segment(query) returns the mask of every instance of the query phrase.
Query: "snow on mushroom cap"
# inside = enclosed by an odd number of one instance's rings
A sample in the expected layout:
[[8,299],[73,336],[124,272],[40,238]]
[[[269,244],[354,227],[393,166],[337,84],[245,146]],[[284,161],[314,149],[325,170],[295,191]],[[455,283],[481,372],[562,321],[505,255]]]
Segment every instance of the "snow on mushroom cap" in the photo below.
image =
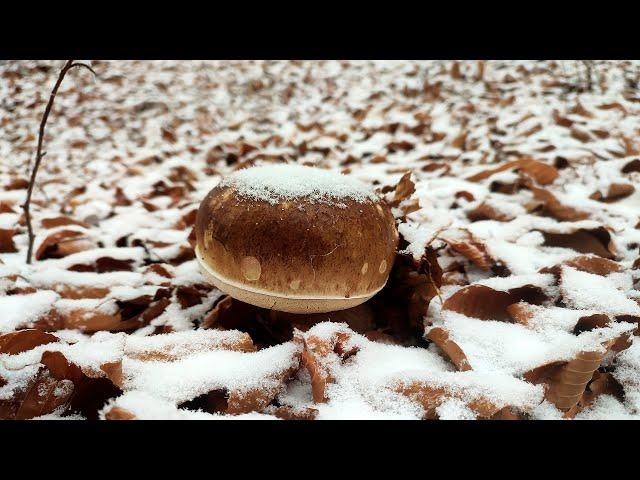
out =
[[340,200],[354,200],[361,203],[367,200],[377,201],[376,195],[365,185],[357,179],[333,171],[298,165],[288,164],[253,167],[237,171],[225,178],[220,185],[234,187],[239,195],[247,198],[275,204],[282,200],[298,198],[304,198],[316,203],[336,203],[340,204]]

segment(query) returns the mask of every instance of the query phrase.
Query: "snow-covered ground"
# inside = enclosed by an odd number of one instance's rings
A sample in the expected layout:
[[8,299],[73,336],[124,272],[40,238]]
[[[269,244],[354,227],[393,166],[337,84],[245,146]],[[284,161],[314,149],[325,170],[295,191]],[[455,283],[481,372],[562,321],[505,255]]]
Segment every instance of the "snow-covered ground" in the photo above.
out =
[[[96,79],[85,69],[74,69],[63,82],[47,126],[43,159],[33,198],[36,261],[25,264],[28,237],[22,209],[41,116],[62,62],[24,62],[0,63],[0,418],[271,419],[275,418],[472,419],[476,418],[587,419],[639,418],[640,414],[640,270],[640,141],[640,63],[606,61],[595,65],[591,91],[584,91],[585,73],[582,63],[544,61],[435,62],[252,61],[243,62],[95,61]],[[242,305],[205,283],[194,258],[192,228],[199,201],[227,174],[247,166],[291,162],[341,171],[362,181],[390,201],[401,237],[401,251],[386,288],[363,306],[340,313],[301,318]]]

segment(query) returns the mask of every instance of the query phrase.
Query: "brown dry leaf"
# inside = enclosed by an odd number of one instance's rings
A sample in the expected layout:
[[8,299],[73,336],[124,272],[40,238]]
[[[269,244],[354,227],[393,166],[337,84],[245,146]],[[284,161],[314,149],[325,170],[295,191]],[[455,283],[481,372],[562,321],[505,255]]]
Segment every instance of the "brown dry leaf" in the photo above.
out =
[[135,420],[137,417],[131,412],[121,407],[117,406],[113,406],[109,408],[109,409],[105,411],[104,415],[106,420]]
[[529,158],[522,158],[522,159],[511,161],[494,168],[482,171],[466,179],[472,182],[477,182],[488,178],[494,174],[508,170],[515,169],[521,170],[527,174],[540,184],[545,185],[551,184],[559,176],[557,169],[551,165]]
[[161,137],[165,140],[171,143],[176,143],[177,139],[176,135],[173,129],[166,127],[161,127]]
[[37,329],[26,329],[0,335],[0,354],[14,355],[26,351],[30,350],[40,345],[58,342],[59,338],[54,335],[42,331]]
[[589,111],[578,101],[577,101],[575,106],[571,109],[569,111],[570,113],[582,116],[588,118],[593,118],[593,114]]
[[547,298],[539,286],[525,285],[505,291],[498,291],[484,285],[474,284],[463,288],[452,295],[444,302],[443,309],[457,312],[466,316],[483,320],[512,321],[507,308],[522,301],[536,305],[541,303]]
[[564,205],[558,200],[554,194],[547,190],[534,186],[529,182],[527,186],[537,200],[542,202],[542,214],[562,221],[575,221],[585,219],[589,217],[589,213],[579,211],[575,208]]
[[0,253],[12,253],[19,252],[15,245],[13,239],[14,234],[15,236],[16,230],[14,229],[4,229],[0,228]]
[[92,241],[86,238],[82,232],[71,230],[62,230],[51,234],[42,241],[35,253],[35,260],[41,260],[51,258],[62,258],[68,255],[95,248],[96,246]]
[[624,165],[621,171],[623,173],[640,172],[640,159],[634,159]]
[[600,395],[611,395],[621,402],[624,400],[624,390],[621,384],[615,379],[611,373],[603,373],[599,371],[595,371],[591,380],[585,390],[578,403],[565,413],[564,418],[574,418],[580,412],[592,406]]
[[45,365],[53,378],[62,383],[72,382],[73,386],[72,393],[69,398],[69,411],[82,413],[87,419],[97,419],[99,411],[108,399],[119,395],[123,392],[111,382],[104,371],[84,371],[76,365],[68,361],[62,353],[57,351],[47,351],[42,354],[41,363]]
[[464,371],[473,370],[463,350],[454,342],[450,339],[447,331],[439,327],[433,327],[427,335],[427,338],[432,341],[444,352],[447,357],[456,367],[460,371]]
[[14,419],[19,420],[31,419],[43,415],[49,414],[59,409],[67,409],[75,387],[70,380],[59,381],[51,375],[47,368],[41,367],[36,374],[28,383],[26,387],[15,392],[10,399],[0,401],[0,420]]
[[603,314],[593,314],[595,315],[584,316],[578,319],[573,331],[574,334],[578,335],[583,332],[590,331],[594,329],[606,327],[611,323],[611,319],[607,315]]
[[[448,399],[455,398],[461,399],[461,394],[457,392],[451,391],[443,387],[435,387],[423,382],[413,382],[407,385],[403,382],[395,390],[399,393],[419,403],[423,408],[425,412],[425,419],[437,419],[438,417],[436,410],[438,406]],[[502,409],[484,398],[480,397],[468,403],[468,407],[476,413],[481,418],[490,418]]]
[[554,120],[555,121],[557,125],[567,128],[571,128],[574,123],[573,121],[561,115],[558,111],[554,109],[552,113]]
[[631,195],[635,192],[635,187],[630,184],[613,183],[609,185],[606,195],[605,193],[603,196],[603,193],[599,191],[594,192],[589,198],[602,202],[608,203],[612,203],[625,198]]
[[570,233],[558,233],[541,231],[545,239],[544,246],[568,248],[584,254],[594,254],[607,259],[614,259],[617,255],[617,251],[611,239],[611,235],[607,229],[603,227],[599,227],[592,229],[578,229]]
[[202,303],[202,298],[207,294],[200,290],[193,285],[183,286],[185,285],[176,287],[176,296],[180,304],[183,309],[191,307]]
[[615,103],[603,104],[598,106],[597,108],[599,109],[606,110],[617,109],[623,113],[627,114],[627,111],[625,107],[621,104],[617,102],[613,102]]
[[609,275],[611,273],[624,271],[624,267],[620,264],[614,261],[601,257],[593,255],[586,255],[582,256],[578,256],[564,262],[564,264],[581,271],[603,276]]
[[411,255],[399,253],[396,257],[387,285],[368,302],[372,307],[377,327],[388,328],[390,333],[398,339],[417,338],[422,338],[423,332],[423,320],[426,315],[430,301],[437,295],[442,284],[442,272],[437,259],[437,252],[428,246],[420,261],[415,261]]
[[81,287],[77,286],[60,284],[61,285],[56,285],[56,291],[62,298],[73,299],[94,298],[92,299],[104,298],[109,293],[110,289],[102,287]]
[[270,310],[260,308],[240,301],[228,296],[224,296],[215,304],[213,309],[207,314],[201,323],[201,328],[210,328],[231,330],[235,329],[249,334],[254,343],[260,348],[278,344],[291,340],[293,336],[293,326],[282,316]]
[[63,328],[76,328],[88,333],[100,331],[125,331],[137,329],[149,324],[152,320],[162,314],[171,302],[167,296],[170,292],[166,289],[160,288],[153,297],[147,295],[126,301],[115,301],[120,310],[113,315],[96,310],[76,309],[61,315]]
[[526,326],[536,313],[530,304],[523,302],[518,302],[510,305],[506,307],[506,310],[515,323],[518,323]]
[[625,148],[624,156],[632,156],[640,154],[640,152],[635,146],[633,141],[627,137],[623,135],[622,134],[621,139]]
[[520,134],[520,136],[524,136],[527,137],[541,131],[543,128],[542,124],[539,123],[525,131]]
[[512,220],[514,217],[506,213],[501,212],[497,210],[493,207],[483,202],[472,210],[465,212],[470,221],[473,222],[487,220],[492,220],[504,222]]
[[79,221],[67,216],[59,216],[55,217],[45,218],[41,220],[41,226],[48,229],[62,226],[73,225],[81,226],[87,228],[90,226],[84,222]]
[[486,246],[469,232],[465,230],[464,232],[465,238],[457,238],[453,239],[442,236],[440,238],[448,244],[450,248],[468,259],[479,268],[486,271],[495,263],[487,251]]
[[5,213],[16,213],[12,207],[13,206],[9,203],[2,201],[0,201],[0,214]]
[[357,350],[349,349],[345,347],[351,336],[345,332],[339,332],[329,339],[325,339],[315,336],[310,336],[304,340],[304,348],[302,354],[301,365],[307,369],[311,377],[311,381],[313,398],[315,403],[322,403],[327,401],[326,389],[327,385],[333,381],[330,371],[330,363],[332,355],[337,355],[343,360],[357,353]]
[[573,125],[570,130],[571,137],[572,137],[578,140],[583,143],[587,143],[591,141],[591,136],[589,132],[580,128],[575,125]]
[[395,188],[394,192],[394,196],[392,200],[389,204],[394,207],[399,205],[402,201],[408,199],[415,191],[415,185],[411,178],[411,172],[409,171],[404,174],[399,181]]
[[287,420],[314,420],[319,413],[317,409],[308,407],[304,408],[296,408],[289,406],[280,406],[273,409],[273,411],[268,411],[265,413],[270,413],[275,416],[282,419]]
[[[412,150],[415,146],[413,143],[406,141],[394,141],[387,144],[387,148],[389,152],[393,153],[399,151],[408,151]],[[343,163],[344,165],[349,164],[347,163]]]
[[603,345],[605,351],[583,352],[578,353],[575,358],[567,362],[555,362],[535,368],[524,374],[524,379],[534,384],[542,383],[546,384],[545,398],[554,404],[557,408],[566,412],[576,406],[582,397],[588,384],[600,366],[601,361],[614,344],[618,343],[618,339],[606,341]]
[[451,142],[451,146],[460,150],[465,151],[465,147],[468,134],[466,130],[462,132]]

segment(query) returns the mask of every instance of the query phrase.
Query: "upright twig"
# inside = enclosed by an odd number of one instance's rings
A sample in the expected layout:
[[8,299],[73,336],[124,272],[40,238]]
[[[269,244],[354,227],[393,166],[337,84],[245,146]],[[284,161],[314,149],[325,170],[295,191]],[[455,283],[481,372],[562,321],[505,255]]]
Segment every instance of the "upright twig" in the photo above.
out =
[[580,60],[584,68],[585,74],[585,87],[586,91],[591,92],[593,88],[593,75],[594,60]]
[[95,71],[88,65],[84,63],[74,63],[74,60],[67,60],[60,73],[51,93],[40,124],[35,162],[31,173],[26,200],[23,206],[28,231],[29,242],[26,263],[31,264],[35,236],[33,232],[30,211],[30,206],[32,194],[38,169],[42,159],[46,154],[46,152],[42,152],[42,148],[44,137],[46,123],[54,102],[58,90],[67,72],[74,67],[79,67],[87,69],[96,75]]

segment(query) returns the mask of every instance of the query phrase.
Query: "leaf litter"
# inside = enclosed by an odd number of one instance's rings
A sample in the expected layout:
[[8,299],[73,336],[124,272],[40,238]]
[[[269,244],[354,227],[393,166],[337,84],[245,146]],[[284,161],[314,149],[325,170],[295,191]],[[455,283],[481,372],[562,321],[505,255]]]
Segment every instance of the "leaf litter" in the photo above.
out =
[[[38,62],[28,61],[1,64],[0,94],[16,105],[0,109],[0,262],[0,418],[173,419],[260,419],[409,418],[448,419],[637,418],[640,414],[640,364],[636,339],[640,332],[640,223],[636,183],[640,177],[638,95],[625,80],[637,63],[611,62],[602,65],[601,83],[591,92],[581,92],[579,69],[570,62],[279,62],[275,61],[193,62],[92,62],[100,82],[78,75],[62,86],[48,128],[47,148],[31,204],[36,234],[34,265],[26,265],[27,233],[22,208],[43,100],[54,73]],[[339,313],[298,316],[257,308],[230,298],[206,283],[194,258],[192,229],[199,200],[224,178],[239,178],[248,195],[291,195],[303,186],[319,197],[331,196],[330,183],[340,172],[350,180],[340,188],[359,199],[365,184],[389,203],[400,230],[400,249],[386,287],[366,304]],[[285,186],[257,184],[242,171],[246,166],[263,165],[274,173],[292,171],[287,163],[325,168],[328,175],[290,178]]]

